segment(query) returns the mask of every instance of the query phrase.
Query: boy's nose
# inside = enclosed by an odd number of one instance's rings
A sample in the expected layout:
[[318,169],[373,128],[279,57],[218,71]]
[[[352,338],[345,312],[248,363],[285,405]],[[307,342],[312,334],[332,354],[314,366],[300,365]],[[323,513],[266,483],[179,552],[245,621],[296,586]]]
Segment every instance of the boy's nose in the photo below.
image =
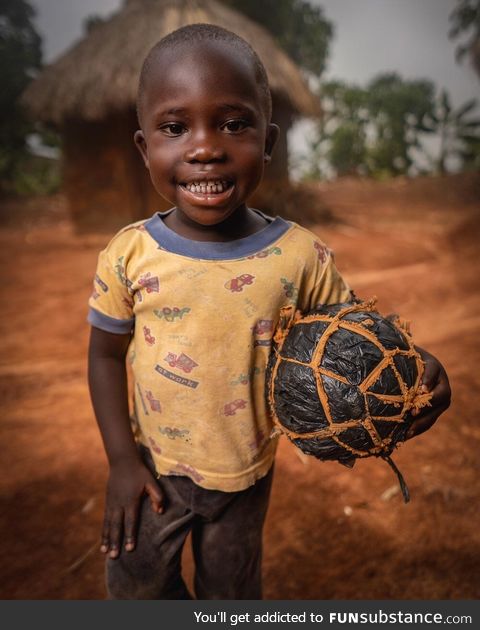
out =
[[211,145],[208,143],[199,143],[186,151],[184,155],[184,161],[190,163],[201,162],[199,163],[221,162],[225,160],[225,151],[220,147]]

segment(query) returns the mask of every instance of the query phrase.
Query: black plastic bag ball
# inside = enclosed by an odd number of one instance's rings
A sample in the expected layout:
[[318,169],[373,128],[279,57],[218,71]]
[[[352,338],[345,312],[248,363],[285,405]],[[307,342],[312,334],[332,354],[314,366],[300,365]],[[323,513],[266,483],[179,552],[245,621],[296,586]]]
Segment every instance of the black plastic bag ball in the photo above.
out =
[[282,317],[274,339],[275,343],[267,369],[267,397],[274,422],[302,451],[322,460],[336,460],[351,467],[358,457],[383,456],[398,473],[389,457],[395,446],[402,441],[413,419],[411,411],[427,404],[430,396],[419,392],[424,365],[409,333],[396,322],[381,316],[372,303],[349,303],[326,306],[304,315],[297,312],[294,317]]

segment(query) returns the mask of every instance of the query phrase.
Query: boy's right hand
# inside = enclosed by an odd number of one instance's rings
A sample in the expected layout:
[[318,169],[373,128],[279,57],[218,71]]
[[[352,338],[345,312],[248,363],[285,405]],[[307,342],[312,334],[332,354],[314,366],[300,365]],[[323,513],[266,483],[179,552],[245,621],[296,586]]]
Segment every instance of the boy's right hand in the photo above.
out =
[[164,495],[158,483],[145,465],[139,459],[127,459],[111,465],[107,488],[105,513],[100,550],[104,553],[109,553],[110,558],[117,558],[123,541],[126,551],[131,551],[135,548],[140,504],[144,492],[149,495],[153,511],[161,514],[164,509]]

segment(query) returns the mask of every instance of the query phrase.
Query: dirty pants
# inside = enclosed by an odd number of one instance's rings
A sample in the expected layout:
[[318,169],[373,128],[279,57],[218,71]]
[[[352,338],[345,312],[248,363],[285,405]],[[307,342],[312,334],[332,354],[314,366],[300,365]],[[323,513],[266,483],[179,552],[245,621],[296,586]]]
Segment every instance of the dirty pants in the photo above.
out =
[[[185,476],[161,476],[160,484],[165,496],[164,510],[162,514],[155,513],[147,496],[142,499],[136,549],[130,552],[122,550],[118,559],[107,559],[107,591],[110,599],[193,599],[181,576],[181,554],[187,535],[192,532],[192,546],[195,565],[194,587],[196,599],[262,599],[261,577],[262,531],[268,504],[273,474],[273,466],[267,475],[245,490],[237,492],[226,492],[203,489]],[[147,449],[142,448],[142,457],[150,470],[155,474],[153,462]]]

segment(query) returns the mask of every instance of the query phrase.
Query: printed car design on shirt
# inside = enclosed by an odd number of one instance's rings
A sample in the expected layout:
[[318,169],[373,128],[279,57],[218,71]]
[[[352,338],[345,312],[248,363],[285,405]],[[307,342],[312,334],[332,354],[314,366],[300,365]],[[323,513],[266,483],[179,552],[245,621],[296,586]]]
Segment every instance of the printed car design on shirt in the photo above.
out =
[[224,284],[224,287],[232,292],[239,292],[243,291],[244,285],[251,285],[256,277],[250,274],[243,274],[228,281]]
[[226,404],[223,411],[224,415],[229,416],[237,415],[236,414],[237,409],[245,409],[247,405],[247,401],[243,399],[238,399]]
[[252,328],[254,335],[261,335],[269,333],[273,331],[273,320],[267,319],[261,319],[256,322],[254,327]]
[[118,257],[117,262],[114,268],[116,274],[120,282],[124,285],[130,290],[132,286],[132,281],[127,278],[124,263],[124,256]]
[[327,247],[323,244],[317,241],[316,240],[313,244],[313,245],[317,252],[318,259],[323,263],[325,263],[327,259],[328,255],[330,251],[328,247]]
[[151,335],[151,330],[147,326],[143,326],[143,331],[145,340],[147,344],[151,346],[155,344],[155,337]]
[[150,405],[151,410],[157,412],[161,412],[162,410],[160,401],[154,397],[153,393],[149,390],[145,390],[145,396],[148,401]]
[[282,251],[280,247],[274,246],[262,250],[256,254],[250,255],[239,260],[252,260],[256,258],[259,259],[268,257],[270,255],[281,255]]
[[254,376],[261,374],[263,370],[261,368],[255,366],[255,367],[251,368],[248,373],[240,373],[234,380],[230,381],[231,386],[242,385],[246,385],[251,382]]
[[141,287],[145,289],[147,293],[159,292],[159,280],[157,276],[151,276],[151,272],[147,272],[149,273],[144,274],[138,279],[138,283]]
[[158,429],[161,434],[165,436],[170,440],[181,439],[185,440],[185,442],[189,443],[191,442],[190,435],[190,431],[187,429],[180,429],[175,427],[165,426],[163,427],[159,426]]
[[188,307],[184,307],[180,309],[179,307],[164,307],[161,309],[154,309],[153,312],[159,319],[164,319],[168,322],[172,322],[179,319],[182,320],[184,316],[192,310]]
[[199,365],[187,355],[183,353],[179,355],[169,352],[164,359],[171,367],[178,367],[186,373],[190,373],[193,369]]
[[284,286],[283,285],[284,292],[286,297],[291,299],[294,300],[297,298],[298,294],[298,289],[299,288],[295,287],[294,283],[283,277],[279,280]]

